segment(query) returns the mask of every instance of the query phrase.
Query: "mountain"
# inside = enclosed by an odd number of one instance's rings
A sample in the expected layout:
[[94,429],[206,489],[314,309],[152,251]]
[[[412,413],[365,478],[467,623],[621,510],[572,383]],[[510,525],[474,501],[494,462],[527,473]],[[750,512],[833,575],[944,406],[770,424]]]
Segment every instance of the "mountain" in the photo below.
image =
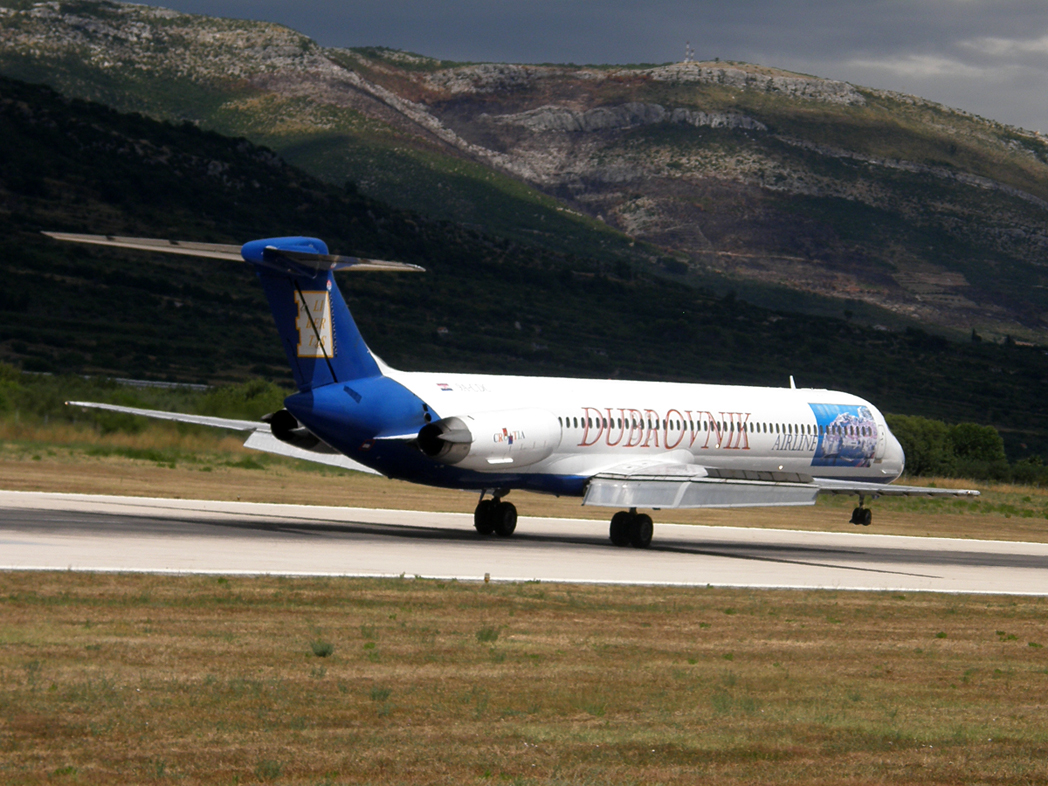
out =
[[362,192],[390,204],[560,253],[590,256],[611,272],[637,267],[764,305],[849,316],[895,329],[916,323],[950,333],[1043,340],[1048,334],[1048,139],[906,95],[743,63],[689,63],[631,66],[456,64],[387,49],[330,50],[287,28],[267,23],[219,19],[99,0],[31,4],[9,0],[0,11],[0,72],[161,119],[182,120],[269,146],[288,161],[331,183],[355,182]]
[[400,368],[784,385],[792,373],[800,385],[851,390],[889,411],[996,425],[1013,459],[1033,453],[1048,456],[1048,355],[1043,348],[1016,343],[952,342],[919,330],[875,330],[845,319],[777,312],[638,270],[608,271],[603,260],[553,252],[390,207],[353,190],[320,181],[253,143],[61,96],[48,88],[0,78],[0,281],[0,359],[30,370],[213,383],[239,381],[256,375],[288,384],[289,374],[267,306],[248,265],[127,252],[59,243],[39,233],[48,230],[185,238],[226,243],[257,237],[301,233],[323,236],[335,252],[404,260],[427,266],[424,276],[340,273],[339,283],[371,348]]

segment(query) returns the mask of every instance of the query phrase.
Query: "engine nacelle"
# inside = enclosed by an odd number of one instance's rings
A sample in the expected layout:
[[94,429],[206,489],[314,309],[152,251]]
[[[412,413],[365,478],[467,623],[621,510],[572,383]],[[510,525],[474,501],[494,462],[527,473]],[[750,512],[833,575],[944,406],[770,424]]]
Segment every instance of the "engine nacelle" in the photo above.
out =
[[276,439],[293,446],[304,450],[321,453],[338,453],[317,437],[297,420],[288,410],[283,409],[262,417],[263,421],[269,423],[271,432]]
[[449,417],[424,426],[419,433],[418,442],[420,449],[428,456],[444,463],[478,471],[495,472],[533,464],[546,458],[560,445],[561,427],[555,415],[543,409],[518,409]]

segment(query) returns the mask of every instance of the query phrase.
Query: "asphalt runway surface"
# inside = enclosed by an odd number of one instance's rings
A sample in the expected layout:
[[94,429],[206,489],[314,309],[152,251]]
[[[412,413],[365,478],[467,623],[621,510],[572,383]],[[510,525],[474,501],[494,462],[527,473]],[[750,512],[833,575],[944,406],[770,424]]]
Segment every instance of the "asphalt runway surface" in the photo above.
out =
[[607,522],[521,517],[513,538],[477,535],[469,514],[0,491],[0,570],[71,569],[75,570],[234,574],[400,576],[469,580],[522,581],[720,586],[764,588],[808,588],[1048,595],[1048,544],[877,535],[874,527],[846,534],[657,523],[651,549],[616,548],[609,543]]

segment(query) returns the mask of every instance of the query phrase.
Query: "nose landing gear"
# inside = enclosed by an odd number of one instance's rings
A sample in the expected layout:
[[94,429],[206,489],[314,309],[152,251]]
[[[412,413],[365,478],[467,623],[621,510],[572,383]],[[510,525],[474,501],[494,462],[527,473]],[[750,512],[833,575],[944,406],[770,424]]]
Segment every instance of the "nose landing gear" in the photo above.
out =
[[635,508],[631,508],[629,512],[623,511],[618,512],[612,517],[610,525],[610,539],[615,546],[624,547],[628,545],[637,548],[649,548],[652,539],[653,523],[651,517],[646,514],[638,514]]
[[500,537],[510,537],[515,530],[517,519],[517,512],[515,506],[511,503],[503,501],[500,497],[506,492],[496,491],[492,499],[484,499],[483,492],[474,513],[474,525],[479,534],[484,535],[495,534]]
[[859,495],[859,506],[853,510],[850,522],[855,525],[869,526],[872,521],[872,511],[868,508],[864,507],[864,495]]

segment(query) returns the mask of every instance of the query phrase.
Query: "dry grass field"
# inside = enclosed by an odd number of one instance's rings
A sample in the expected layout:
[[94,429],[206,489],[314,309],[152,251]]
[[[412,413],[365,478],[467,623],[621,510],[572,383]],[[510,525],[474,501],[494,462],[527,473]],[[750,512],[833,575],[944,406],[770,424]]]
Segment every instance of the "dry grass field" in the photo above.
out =
[[791,783],[1048,784],[1047,599],[520,584],[496,585],[389,580],[176,577],[59,573],[0,573],[0,781],[6,784],[200,783],[593,784]]

